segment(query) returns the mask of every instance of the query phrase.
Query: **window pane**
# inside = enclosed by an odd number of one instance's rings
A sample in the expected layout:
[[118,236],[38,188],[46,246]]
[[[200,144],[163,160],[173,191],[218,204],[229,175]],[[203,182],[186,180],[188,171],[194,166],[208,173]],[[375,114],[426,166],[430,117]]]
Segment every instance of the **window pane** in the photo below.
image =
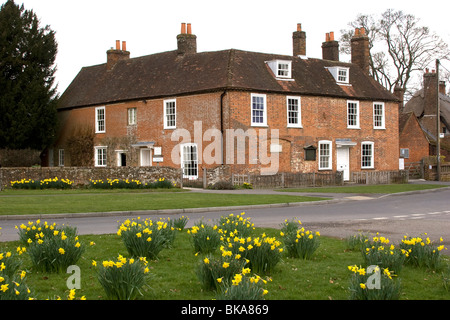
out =
[[299,100],[297,99],[288,99],[288,124],[299,124]]
[[264,102],[264,97],[262,96],[253,96],[252,99],[252,123],[263,124],[264,124],[264,115],[265,111]]
[[183,169],[184,177],[198,177],[198,165],[197,146],[195,145],[187,145],[183,146]]
[[365,168],[369,168],[373,166],[372,164],[373,162],[373,145],[371,144],[362,144],[362,167]]
[[351,127],[355,127],[359,126],[358,115],[359,111],[358,110],[358,104],[353,102],[348,102],[348,126]]

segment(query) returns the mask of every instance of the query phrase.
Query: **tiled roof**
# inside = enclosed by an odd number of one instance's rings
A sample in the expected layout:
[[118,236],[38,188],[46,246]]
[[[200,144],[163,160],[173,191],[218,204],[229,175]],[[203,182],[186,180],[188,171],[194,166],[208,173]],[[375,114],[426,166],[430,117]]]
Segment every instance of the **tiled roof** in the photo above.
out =
[[[118,102],[166,97],[225,90],[245,90],[259,92],[269,92],[321,96],[327,96],[365,100],[397,101],[396,97],[367,75],[358,67],[352,64],[311,58],[305,59],[294,56],[268,54],[231,49],[229,50],[179,55],[176,50],[118,61],[112,70],[108,71],[105,64],[82,68],[79,73],[60,98],[59,109],[108,104]],[[292,60],[292,76],[295,81],[276,80],[266,62],[274,59]],[[337,85],[333,77],[325,67],[344,66],[350,68],[350,85]]]

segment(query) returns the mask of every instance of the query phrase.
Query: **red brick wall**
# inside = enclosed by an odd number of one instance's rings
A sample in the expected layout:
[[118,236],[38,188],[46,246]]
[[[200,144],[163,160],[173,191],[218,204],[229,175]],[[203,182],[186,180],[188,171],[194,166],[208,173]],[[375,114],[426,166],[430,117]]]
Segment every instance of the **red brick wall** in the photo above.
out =
[[399,140],[399,147],[409,149],[409,158],[405,159],[405,165],[412,162],[418,162],[429,155],[429,143],[413,114],[407,121],[402,132],[400,133]]
[[[318,147],[318,140],[333,140],[333,170],[336,170],[336,139],[349,139],[357,144],[350,148],[350,167],[352,171],[361,171],[361,141],[371,141],[375,143],[375,149],[374,166],[375,170],[398,170],[399,149],[398,132],[398,105],[394,103],[385,103],[385,129],[373,129],[373,101],[360,101],[360,129],[347,129],[347,99],[301,96],[301,108],[302,128],[287,128],[287,119],[286,95],[274,94],[266,94],[268,114],[267,121],[268,129],[279,129],[280,144],[283,146],[280,155],[280,166],[279,171],[306,172],[318,171],[318,153],[315,161],[305,161],[305,152],[304,147],[311,145]],[[236,92],[228,93],[228,100],[229,110],[225,124],[227,128],[241,128],[245,130],[252,128],[257,131],[265,128],[251,127],[250,111],[251,97],[251,92]]]
[[[202,125],[200,139],[208,129],[221,129],[220,123],[221,101],[223,101],[223,119],[224,129],[242,129],[245,133],[253,129],[257,134],[262,129],[274,129],[279,129],[279,142],[282,150],[279,154],[279,172],[311,172],[318,171],[318,151],[315,161],[305,161],[305,147],[311,145],[318,147],[318,140],[333,140],[333,170],[336,170],[336,139],[349,139],[357,144],[350,148],[350,171],[361,171],[361,141],[371,141],[375,143],[375,170],[397,170],[399,154],[398,127],[398,108],[396,103],[385,103],[386,121],[386,129],[380,130],[373,129],[373,101],[360,101],[360,129],[347,129],[347,99],[301,96],[301,114],[302,128],[287,128],[286,94],[267,94],[267,128],[251,127],[251,93],[243,91],[230,91],[221,99],[222,92],[176,97],[177,119],[177,128],[187,129],[191,134],[191,142],[194,142],[194,121],[200,121]],[[164,99],[153,99],[153,100],[119,103],[106,106],[106,133],[95,134],[94,146],[108,146],[108,166],[115,166],[117,162],[116,150],[127,150],[127,165],[139,166],[139,150],[131,146],[135,142],[151,141],[162,148],[163,162],[158,165],[180,167],[170,159],[172,151],[179,143],[188,141],[170,141],[173,130],[163,129],[163,115]],[[54,149],[65,148],[65,142],[77,127],[89,125],[94,129],[95,107],[90,107],[59,112],[62,123],[62,132]],[[264,166],[260,161],[254,165],[249,165],[249,143],[247,138],[245,153],[245,164],[235,165],[233,171],[257,171]],[[137,126],[127,126],[127,108],[137,108]],[[214,167],[220,163],[207,164],[203,163],[198,167]],[[203,141],[202,146],[203,150],[212,144],[208,141]],[[70,155],[66,155],[66,166],[70,166]],[[234,154],[234,164],[238,163],[237,156],[243,154]],[[91,156],[94,165],[94,150]],[[224,149],[224,160],[227,155]],[[269,152],[268,157],[274,156]]]

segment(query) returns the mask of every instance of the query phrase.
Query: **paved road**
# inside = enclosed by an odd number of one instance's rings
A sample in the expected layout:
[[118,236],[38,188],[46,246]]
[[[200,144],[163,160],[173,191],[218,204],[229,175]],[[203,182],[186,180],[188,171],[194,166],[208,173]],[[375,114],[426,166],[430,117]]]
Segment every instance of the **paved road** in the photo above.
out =
[[[65,224],[77,227],[79,234],[96,234],[115,233],[119,222],[131,217],[138,215],[142,218],[176,217],[184,214],[190,218],[188,226],[192,225],[201,218],[207,221],[215,222],[220,216],[232,213],[236,214],[244,211],[256,226],[277,228],[286,219],[296,218],[300,219],[305,227],[311,230],[318,231],[323,235],[341,238],[361,232],[376,233],[389,237],[393,242],[397,242],[405,235],[417,236],[426,233],[434,240],[443,237],[445,244],[450,248],[450,188],[429,191],[392,195],[348,194],[313,194],[317,196],[334,196],[333,200],[322,202],[297,204],[299,205],[244,208],[233,208],[210,210],[201,210],[189,212],[166,211],[159,213],[125,213],[121,215],[111,215],[98,216],[82,215],[76,218],[68,217],[54,219],[45,217],[44,220],[50,223]],[[16,226],[29,220],[0,220],[0,241],[18,240]],[[252,190],[247,192],[261,193],[269,191]]]

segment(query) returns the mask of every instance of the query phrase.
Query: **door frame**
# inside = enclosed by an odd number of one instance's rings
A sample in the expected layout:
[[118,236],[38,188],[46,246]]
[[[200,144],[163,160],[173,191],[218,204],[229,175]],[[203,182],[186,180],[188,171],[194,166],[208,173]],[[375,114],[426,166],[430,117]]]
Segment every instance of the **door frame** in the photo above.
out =
[[[337,149],[336,160],[337,171],[343,171],[343,180],[345,181],[349,181],[350,179],[350,148],[348,147],[339,147],[335,149]],[[344,168],[341,167],[344,166]]]

